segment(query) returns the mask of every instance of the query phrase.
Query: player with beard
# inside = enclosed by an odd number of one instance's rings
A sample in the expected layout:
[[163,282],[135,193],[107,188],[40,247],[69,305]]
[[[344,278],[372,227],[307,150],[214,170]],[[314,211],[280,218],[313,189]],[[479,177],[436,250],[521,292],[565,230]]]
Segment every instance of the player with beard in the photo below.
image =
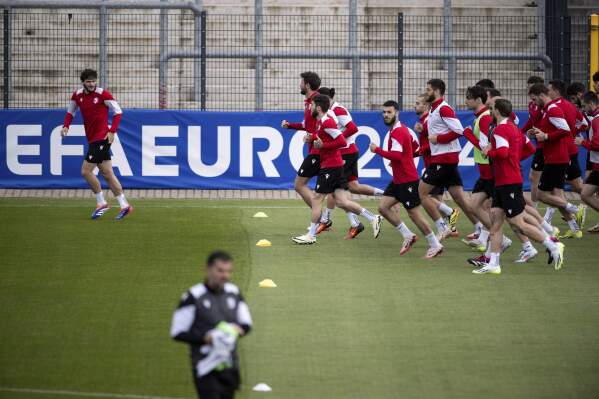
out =
[[[599,198],[597,194],[599,191],[599,97],[593,92],[587,92],[583,97],[582,102],[584,110],[591,122],[587,140],[579,136],[576,139],[576,144],[581,145],[587,149],[590,155],[590,159],[593,169],[586,178],[583,187],[581,195],[582,200],[597,212],[599,212]],[[599,233],[599,223],[587,230],[592,233]]]

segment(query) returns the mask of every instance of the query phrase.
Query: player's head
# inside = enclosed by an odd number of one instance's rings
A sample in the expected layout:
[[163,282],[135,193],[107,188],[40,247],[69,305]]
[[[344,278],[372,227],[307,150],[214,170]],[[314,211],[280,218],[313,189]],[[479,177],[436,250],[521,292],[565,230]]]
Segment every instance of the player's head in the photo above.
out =
[[509,118],[512,112],[512,105],[510,101],[506,99],[500,98],[496,98],[492,106],[491,110],[492,110],[493,121],[496,125],[500,121],[506,118]]
[[486,104],[487,100],[487,93],[484,87],[479,85],[475,85],[467,88],[466,92],[466,96],[465,105],[471,110],[475,111],[479,109]]
[[494,88],[486,88],[485,90],[487,95],[487,99],[485,103],[485,105],[489,106],[492,102],[494,98],[501,97],[501,93],[498,89]]
[[485,78],[480,80],[476,83],[476,86],[481,86],[485,88],[495,88],[495,85],[493,81],[489,79]]
[[527,80],[527,88],[530,89],[530,87],[536,84],[544,84],[544,79],[540,77],[535,75],[531,75]]
[[334,100],[333,99],[335,95],[335,89],[333,88],[321,87],[317,90],[319,94],[320,94],[328,96],[330,100]]
[[211,253],[208,257],[206,263],[206,278],[209,285],[213,288],[221,288],[230,280],[233,269],[233,258],[225,251],[218,250]]
[[585,93],[584,94],[582,98],[582,107],[585,113],[589,114],[589,115],[593,113],[597,108],[599,105],[599,98],[598,96],[595,92],[589,91]]
[[420,116],[430,110],[430,103],[427,101],[429,96],[428,97],[427,93],[422,93],[416,97],[415,105],[414,108],[417,115]]
[[577,105],[580,109],[582,97],[586,91],[584,84],[577,82],[573,82],[567,87],[566,91],[567,97],[569,101]]
[[312,99],[311,109],[312,117],[316,119],[317,118],[327,113],[329,109],[330,105],[330,100],[328,96],[322,94],[318,94]]
[[538,83],[531,86],[528,91],[528,94],[532,101],[534,101],[538,106],[542,107],[552,99],[549,96],[549,91],[547,87],[542,83]]
[[564,81],[556,79],[557,80],[551,80],[548,85],[548,92],[550,98],[551,96],[551,99],[555,99],[566,96],[567,85]]
[[300,91],[302,95],[310,94],[311,92],[316,91],[320,87],[321,81],[320,77],[315,72],[307,71],[300,74],[301,79],[300,82]]
[[82,71],[80,75],[80,79],[86,91],[91,92],[95,90],[97,85],[97,73],[95,70],[91,69],[86,69]]
[[427,85],[426,92],[429,97],[428,100],[431,103],[436,100],[443,97],[446,89],[446,86],[444,81],[440,79],[434,79],[428,80]]
[[594,88],[594,91],[599,94],[599,70],[592,75],[592,79]]
[[382,109],[384,123],[389,126],[393,126],[398,119],[399,109],[399,105],[396,101],[392,100],[388,100],[383,104]]

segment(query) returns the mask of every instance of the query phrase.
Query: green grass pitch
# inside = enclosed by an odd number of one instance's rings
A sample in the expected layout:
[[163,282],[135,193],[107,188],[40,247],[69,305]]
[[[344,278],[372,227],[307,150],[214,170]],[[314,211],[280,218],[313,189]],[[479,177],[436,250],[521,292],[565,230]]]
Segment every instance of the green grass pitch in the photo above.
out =
[[[464,259],[474,254],[455,238],[446,242],[446,252],[430,262],[422,259],[426,241],[423,236],[409,254],[399,258],[400,235],[386,222],[379,239],[374,240],[368,229],[354,241],[343,240],[348,222],[341,210],[334,211],[334,231],[323,233],[315,246],[295,246],[289,237],[305,233],[309,212],[300,201],[215,201],[135,200],[136,211],[123,222],[115,222],[116,208],[95,222],[88,219],[94,201],[75,200],[0,199],[0,398],[35,399],[66,397],[53,391],[62,391],[184,398],[194,398],[187,347],[168,338],[172,312],[182,292],[201,279],[206,252],[219,247],[231,251],[236,259],[235,281],[241,288],[252,310],[256,329],[240,345],[244,383],[238,398],[462,398],[598,398],[599,394],[599,236],[586,235],[580,240],[566,242],[566,266],[560,272],[547,265],[544,252],[529,265],[512,264],[520,249],[517,243],[502,257],[503,274],[476,276]],[[274,388],[272,393],[252,392],[251,387],[262,381]],[[279,287],[270,289],[257,288],[259,280],[272,278]],[[274,243],[269,249],[254,246],[263,237]],[[460,232],[471,232],[464,218],[460,218]],[[268,219],[251,218],[256,211],[266,211]],[[589,224],[598,222],[598,215],[589,210]],[[363,203],[374,211],[375,201]]]

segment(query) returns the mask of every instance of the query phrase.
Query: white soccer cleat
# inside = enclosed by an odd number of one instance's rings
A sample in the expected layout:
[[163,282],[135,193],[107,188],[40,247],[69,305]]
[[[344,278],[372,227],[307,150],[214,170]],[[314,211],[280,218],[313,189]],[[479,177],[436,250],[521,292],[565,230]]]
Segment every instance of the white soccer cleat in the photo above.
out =
[[501,247],[501,253],[505,252],[512,244],[512,240],[505,236],[504,235],[502,240]]
[[452,229],[447,228],[447,229],[440,231],[437,233],[437,237],[440,242],[451,236],[452,231],[450,230]]
[[538,255],[538,251],[536,249],[532,248],[533,249],[526,250],[522,250],[519,255],[518,258],[513,262],[520,264],[525,263],[532,259]]
[[296,244],[303,245],[308,245],[316,243],[316,238],[308,234],[305,234],[300,236],[294,237],[292,237],[292,242],[293,240]]
[[437,256],[442,253],[444,247],[441,245],[442,246],[433,247],[429,247],[424,257],[426,259],[431,259]]
[[472,273],[475,274],[497,274],[497,275],[501,274],[501,267],[499,266],[494,266],[486,265],[478,269],[473,270]]
[[383,219],[382,216],[378,215],[375,215],[375,217],[373,221],[371,223],[373,230],[373,236],[375,239],[379,237],[381,227],[382,219]]

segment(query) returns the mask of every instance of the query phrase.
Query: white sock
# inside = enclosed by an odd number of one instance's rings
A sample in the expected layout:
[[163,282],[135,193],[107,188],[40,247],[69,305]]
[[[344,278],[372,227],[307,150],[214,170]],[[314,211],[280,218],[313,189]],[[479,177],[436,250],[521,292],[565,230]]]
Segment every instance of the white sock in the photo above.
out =
[[551,252],[557,250],[557,244],[550,238],[545,238],[542,244]]
[[431,248],[437,248],[441,246],[441,245],[437,237],[434,233],[435,232],[432,232],[426,236],[426,238]]
[[484,227],[481,222],[476,222],[478,223],[474,224],[475,232],[475,234],[480,234],[481,231]]
[[489,231],[487,230],[483,227],[480,231],[478,241],[482,243],[484,245],[486,244],[489,238]]
[[530,241],[524,241],[522,244],[522,249],[525,251],[533,250],[534,248]]
[[552,222],[552,219],[556,210],[556,208],[550,207],[549,206],[546,210],[544,217],[543,217],[546,222],[550,223]]
[[578,207],[568,202],[565,208],[567,212],[572,213],[577,213],[578,211]]
[[308,234],[312,237],[314,237],[316,236],[316,232],[318,225],[318,223],[311,223],[310,225],[310,229]]
[[320,220],[321,223],[325,223],[330,220],[331,215],[334,209],[325,208],[322,212]]
[[411,237],[415,234],[402,222],[397,226],[396,227],[396,228],[402,235],[404,239]]
[[122,209],[127,208],[129,205],[126,199],[124,194],[122,194],[116,197],[116,198],[118,201],[121,208]]
[[499,267],[499,263],[500,253],[495,252],[491,252],[490,255],[490,257],[489,266],[495,268],[495,267]]
[[440,232],[444,231],[448,229],[448,227],[444,219],[442,218],[441,218],[436,221],[435,222],[437,229]]
[[99,205],[103,205],[107,203],[105,199],[104,195],[102,191],[99,191],[101,192],[95,194],[97,203]]
[[378,188],[374,188],[374,196],[381,197],[379,196],[383,196],[384,192],[384,191]]
[[371,212],[364,208],[362,208],[360,215],[364,217],[370,222],[371,222],[375,219],[375,215],[371,213]]
[[552,234],[554,229],[553,230],[553,226],[544,219],[543,218],[543,222],[541,224],[542,229],[547,233],[550,234]]
[[444,203],[442,202],[440,202],[438,206],[438,210],[446,216],[450,216],[453,212],[453,209]]
[[578,226],[576,221],[574,218],[568,221],[567,222],[569,227],[571,231],[575,232],[579,230],[579,226]]
[[357,215],[351,212],[346,212],[346,215],[348,218],[352,227],[357,227],[359,224],[359,220],[357,219]]

